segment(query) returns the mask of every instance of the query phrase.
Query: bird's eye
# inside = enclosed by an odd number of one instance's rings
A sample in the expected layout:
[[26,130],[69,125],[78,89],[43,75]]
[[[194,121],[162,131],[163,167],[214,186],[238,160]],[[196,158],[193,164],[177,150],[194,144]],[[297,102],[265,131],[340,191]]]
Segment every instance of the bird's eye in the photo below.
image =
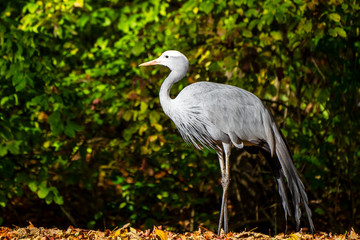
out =
[[169,58],[168,54],[167,56],[166,54],[165,58]]

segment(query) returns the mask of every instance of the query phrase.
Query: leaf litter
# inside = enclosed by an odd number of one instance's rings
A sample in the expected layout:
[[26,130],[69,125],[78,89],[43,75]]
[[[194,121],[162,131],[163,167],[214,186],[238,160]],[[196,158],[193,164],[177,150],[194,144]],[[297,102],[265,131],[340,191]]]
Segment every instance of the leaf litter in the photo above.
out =
[[223,231],[219,236],[215,233],[202,227],[198,230],[193,232],[179,233],[163,230],[161,226],[158,227],[154,226],[153,230],[148,229],[144,231],[131,227],[129,223],[118,229],[101,231],[83,229],[70,226],[65,230],[54,228],[49,229],[41,227],[35,227],[30,221],[29,226],[23,228],[17,227],[13,228],[4,227],[0,227],[0,240],[21,239],[52,240],[59,239],[82,240],[95,240],[99,239],[120,240],[135,240],[139,239],[150,240],[184,240],[188,239],[193,240],[206,240],[210,239],[221,240],[233,240],[237,239],[252,240],[265,240],[269,239],[274,240],[343,240],[347,239],[351,240],[360,239],[360,235],[352,229],[350,231],[343,234],[338,234],[319,232],[312,235],[301,231],[285,235],[283,233],[275,236],[271,236],[264,234],[251,231],[246,231],[238,233],[231,232],[225,235]]

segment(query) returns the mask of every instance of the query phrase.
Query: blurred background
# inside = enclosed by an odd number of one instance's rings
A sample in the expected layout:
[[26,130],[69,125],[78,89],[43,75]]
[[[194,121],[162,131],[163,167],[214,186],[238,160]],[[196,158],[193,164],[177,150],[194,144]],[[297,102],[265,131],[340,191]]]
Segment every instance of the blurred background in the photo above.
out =
[[[356,1],[334,0],[268,0],[264,1],[244,0],[145,0],[133,1],[111,0],[13,0],[0,2],[0,225],[5,226],[25,226],[30,220],[35,226],[66,228],[70,225],[83,228],[100,229],[111,229],[129,222],[136,228],[146,229],[156,225],[162,225],[171,231],[194,231],[200,226],[216,231],[221,199],[220,171],[216,154],[212,150],[199,151],[185,144],[172,122],[164,114],[159,103],[158,94],[162,81],[170,71],[164,67],[139,68],[138,64],[157,57],[165,50],[174,49],[181,51],[189,58],[191,66],[187,77],[171,89],[173,97],[185,86],[197,81],[210,81],[234,85],[255,93],[269,108],[288,141],[309,196],[315,227],[321,231],[343,232],[354,227],[356,231],[360,231],[360,120],[360,8]],[[284,215],[274,179],[264,157],[233,150],[232,155],[232,180],[230,188],[230,229],[234,231],[251,230],[274,234],[285,230]],[[302,227],[308,227],[305,215],[302,219]],[[294,230],[295,224],[290,219],[289,230]]]

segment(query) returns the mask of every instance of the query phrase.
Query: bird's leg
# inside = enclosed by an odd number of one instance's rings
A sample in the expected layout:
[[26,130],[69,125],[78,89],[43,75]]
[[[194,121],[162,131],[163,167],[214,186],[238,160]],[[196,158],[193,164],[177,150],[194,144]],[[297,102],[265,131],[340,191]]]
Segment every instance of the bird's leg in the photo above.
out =
[[220,233],[223,222],[224,224],[224,232],[228,234],[228,223],[227,204],[228,188],[230,181],[230,163],[229,158],[231,149],[231,145],[229,144],[223,143],[223,148],[224,150],[225,160],[222,152],[221,154],[218,153],[222,177],[221,182],[223,190],[221,209],[219,223],[218,232],[218,236]]
[[[223,193],[221,206],[219,222],[218,229],[218,235],[220,235],[220,232],[223,224],[224,214],[224,187],[223,189]],[[221,173],[222,179],[223,182],[223,177],[225,173],[225,165],[224,160],[223,151],[219,151],[218,154],[219,161]],[[222,186],[223,188],[223,183]]]
[[231,178],[230,177],[230,160],[231,144],[229,144],[223,143],[223,145],[225,156],[225,168],[226,170],[225,175],[222,179],[222,183],[224,192],[225,192],[224,197],[225,197],[224,202],[225,200],[224,213],[224,229],[225,233],[228,233],[228,212],[227,203],[228,189],[230,182]]

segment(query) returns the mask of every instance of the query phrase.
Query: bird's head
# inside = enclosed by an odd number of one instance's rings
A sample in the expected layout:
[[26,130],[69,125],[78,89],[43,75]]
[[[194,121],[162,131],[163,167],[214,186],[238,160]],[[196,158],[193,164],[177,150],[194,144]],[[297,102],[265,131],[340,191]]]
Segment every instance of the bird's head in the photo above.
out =
[[185,55],[184,55],[178,51],[174,50],[169,50],[162,53],[160,57],[154,60],[140,64],[139,66],[161,65],[168,67],[171,71],[185,72],[185,75],[189,67],[189,62]]

